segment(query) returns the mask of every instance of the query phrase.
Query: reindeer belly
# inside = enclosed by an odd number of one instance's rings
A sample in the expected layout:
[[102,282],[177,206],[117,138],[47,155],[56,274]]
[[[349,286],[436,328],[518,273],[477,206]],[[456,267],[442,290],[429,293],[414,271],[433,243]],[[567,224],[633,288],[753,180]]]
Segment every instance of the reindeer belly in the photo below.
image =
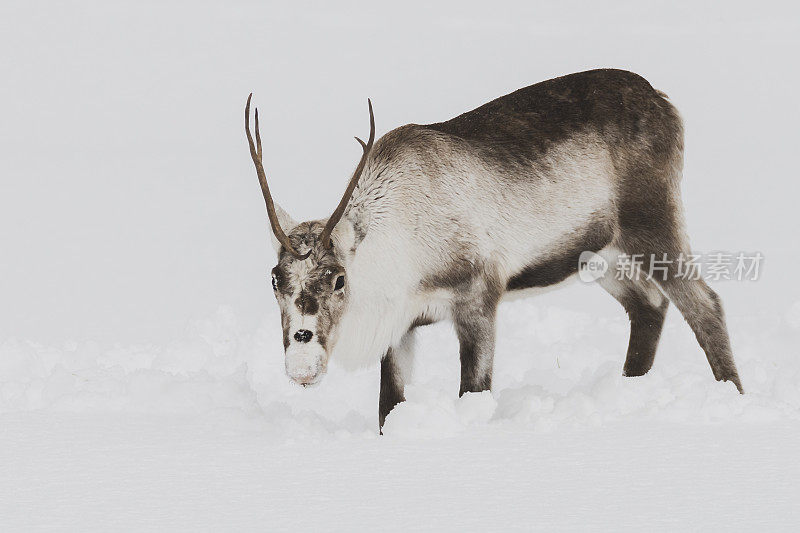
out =
[[506,282],[506,290],[511,291],[554,285],[564,280],[578,271],[579,259],[582,252],[586,251],[597,252],[610,243],[613,237],[613,231],[605,224],[600,223],[595,226],[590,226],[582,232],[578,232],[571,236],[571,240],[566,240],[555,247],[548,254],[533,260],[527,265],[512,275]]

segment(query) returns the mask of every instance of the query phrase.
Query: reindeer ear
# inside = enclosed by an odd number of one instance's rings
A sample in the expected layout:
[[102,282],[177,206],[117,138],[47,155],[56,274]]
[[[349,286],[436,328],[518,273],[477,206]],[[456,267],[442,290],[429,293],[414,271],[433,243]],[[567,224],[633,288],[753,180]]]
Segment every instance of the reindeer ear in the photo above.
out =
[[334,228],[332,232],[332,238],[334,245],[342,254],[347,255],[354,253],[356,249],[366,236],[366,230],[367,226],[362,218],[356,214],[352,213],[348,213],[348,215],[343,217]]
[[[284,233],[288,235],[298,224],[294,219],[275,202],[274,205],[278,221]],[[280,254],[281,244],[270,229],[271,241],[276,254]]]

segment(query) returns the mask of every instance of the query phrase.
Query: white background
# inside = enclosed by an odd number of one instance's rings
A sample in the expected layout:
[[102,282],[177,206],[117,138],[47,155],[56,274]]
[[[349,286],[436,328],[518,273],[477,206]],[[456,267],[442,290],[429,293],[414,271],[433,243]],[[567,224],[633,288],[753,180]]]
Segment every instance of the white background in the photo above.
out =
[[[800,22],[794,3],[563,2],[339,3],[267,2],[5,2],[0,5],[0,524],[6,530],[51,527],[67,529],[383,528],[706,529],[797,529],[800,296],[796,287],[799,118],[797,51]],[[668,95],[686,119],[686,159],[683,193],[694,250],[760,251],[765,257],[759,281],[714,283],[725,304],[736,359],[748,395],[739,396],[730,384],[715,383],[696,341],[672,307],[652,373],[640,379],[620,378],[628,332],[624,312],[604,291],[578,283],[545,296],[501,305],[493,392],[458,399],[457,343],[446,325],[427,328],[421,335],[419,363],[407,402],[391,413],[384,438],[377,438],[377,367],[347,375],[335,366],[315,389],[294,388],[284,376],[278,314],[267,276],[274,263],[266,214],[243,132],[243,103],[251,90],[261,113],[267,175],[275,198],[297,219],[322,218],[332,211],[361,152],[352,136],[368,134],[366,97],[373,98],[378,136],[402,124],[443,121],[513,90],[552,77],[600,66],[634,70]]]

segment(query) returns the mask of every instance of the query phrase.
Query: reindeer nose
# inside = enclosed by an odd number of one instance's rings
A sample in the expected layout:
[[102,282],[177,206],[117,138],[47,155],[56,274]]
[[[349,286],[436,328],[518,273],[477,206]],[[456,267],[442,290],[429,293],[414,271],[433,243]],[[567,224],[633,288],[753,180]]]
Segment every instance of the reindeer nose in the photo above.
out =
[[306,343],[310,341],[313,336],[312,332],[308,330],[303,329],[297,331],[294,335],[295,340],[302,343]]

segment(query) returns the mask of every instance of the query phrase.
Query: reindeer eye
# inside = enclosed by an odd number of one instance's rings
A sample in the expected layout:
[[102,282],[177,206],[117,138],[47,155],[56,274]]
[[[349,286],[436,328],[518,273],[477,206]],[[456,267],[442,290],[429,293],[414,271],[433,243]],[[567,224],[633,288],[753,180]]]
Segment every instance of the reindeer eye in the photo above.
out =
[[343,275],[339,275],[336,279],[334,287],[334,290],[339,290],[343,288],[345,284],[345,279]]

